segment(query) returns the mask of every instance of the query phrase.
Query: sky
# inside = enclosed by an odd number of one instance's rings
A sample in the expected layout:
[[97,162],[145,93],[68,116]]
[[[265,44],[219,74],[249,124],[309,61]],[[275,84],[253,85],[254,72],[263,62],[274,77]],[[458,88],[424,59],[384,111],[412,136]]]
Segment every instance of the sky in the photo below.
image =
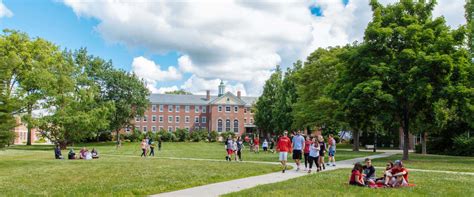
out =
[[[42,37],[58,45],[62,48],[73,49],[86,48],[90,54],[112,61],[115,67],[134,73],[145,80],[151,92],[158,93],[181,89],[197,94],[205,94],[206,89],[217,95],[217,87],[221,80],[226,84],[226,91],[241,91],[244,96],[260,96],[265,82],[278,64],[285,69],[298,60],[305,60],[310,53],[319,47],[342,45],[362,40],[365,28],[372,14],[367,0],[263,0],[259,1],[243,0],[204,0],[200,1],[182,0],[48,0],[0,0],[0,29],[13,29],[28,33],[32,37]],[[443,16],[451,27],[455,28],[466,23],[464,17],[464,0],[439,0],[433,14],[436,17]],[[397,0],[378,0],[384,5],[395,2]]]

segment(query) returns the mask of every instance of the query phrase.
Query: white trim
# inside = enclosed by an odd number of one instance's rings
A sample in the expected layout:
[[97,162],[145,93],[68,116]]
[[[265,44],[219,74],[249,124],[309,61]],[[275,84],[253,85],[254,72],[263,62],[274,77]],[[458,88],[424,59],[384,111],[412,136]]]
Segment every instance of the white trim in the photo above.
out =
[[161,123],[165,122],[164,121],[164,119],[163,115],[159,115],[159,117],[158,121]]
[[156,112],[157,105],[156,107],[155,103],[153,106],[152,104],[152,112]]
[[[168,123],[173,123],[173,116],[168,116]],[[170,120],[171,117],[171,122]]]
[[175,116],[175,123],[180,123],[180,116]]

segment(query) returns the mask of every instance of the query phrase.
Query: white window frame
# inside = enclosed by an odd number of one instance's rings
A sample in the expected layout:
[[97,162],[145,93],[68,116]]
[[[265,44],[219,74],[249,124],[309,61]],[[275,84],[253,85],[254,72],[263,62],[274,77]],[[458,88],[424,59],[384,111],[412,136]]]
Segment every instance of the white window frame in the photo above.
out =
[[[222,132],[225,130],[223,129],[224,121],[223,120],[219,118],[217,121],[217,130],[218,132]],[[221,122],[221,126],[219,129],[219,120]]]
[[[232,123],[233,125],[233,129],[234,133],[238,133],[239,131],[239,123],[238,119],[234,119],[234,122]],[[237,127],[235,127],[236,125],[235,126],[235,121],[237,121]]]
[[195,105],[195,113],[199,113],[199,110],[200,106]]
[[179,123],[180,121],[180,116],[175,116],[175,123]]
[[[230,119],[226,119],[225,126],[225,130],[226,132],[231,131],[231,129],[232,123]],[[227,125],[227,122],[229,122],[229,125]]]
[[152,115],[152,122],[156,122],[156,117],[157,119],[156,115]]
[[142,129],[143,132],[147,132],[147,126],[143,126]]
[[[230,105],[226,105],[225,107],[225,111],[226,113],[230,113],[231,111],[231,106]],[[227,110],[228,109],[230,110]]]
[[185,107],[185,112],[188,113],[189,113],[190,109],[190,107],[191,106],[187,105]]
[[222,106],[220,104],[218,107],[218,112],[222,112]]
[[156,132],[157,131],[156,128],[157,130],[156,126],[152,126],[152,132]]
[[163,112],[164,105],[159,105],[159,112]]
[[168,132],[172,132],[173,131],[173,127],[172,126],[168,126]]
[[147,122],[148,116],[146,115],[144,115],[143,120],[143,122]]
[[247,111],[247,107],[244,107],[244,112],[246,115]]
[[207,106],[202,106],[202,113],[207,113]]
[[173,105],[168,105],[168,112],[173,112]]
[[237,113],[238,111],[238,106],[234,106],[234,113]]
[[152,105],[152,112],[156,112],[156,107],[157,109],[156,105]]
[[141,120],[140,116],[136,116],[135,118],[135,122],[140,122]]
[[164,122],[164,119],[163,115],[159,115],[159,122],[162,123]]
[[244,124],[247,124],[247,118],[244,118]]
[[185,116],[185,123],[189,123],[190,121],[190,116]]
[[[194,123],[199,123],[199,116],[195,116],[194,119]],[[197,121],[196,122],[196,120],[197,120]]]
[[175,112],[179,112],[180,110],[180,105],[176,105],[175,108]]
[[201,123],[207,123],[207,117],[201,117]]
[[[173,123],[173,116],[168,116],[168,123]],[[171,122],[170,120],[171,117]]]

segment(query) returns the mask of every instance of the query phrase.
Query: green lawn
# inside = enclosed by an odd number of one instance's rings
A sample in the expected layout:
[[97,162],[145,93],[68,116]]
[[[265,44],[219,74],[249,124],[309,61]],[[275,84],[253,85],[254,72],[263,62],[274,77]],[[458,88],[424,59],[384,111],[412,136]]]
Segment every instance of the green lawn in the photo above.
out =
[[474,192],[474,176],[468,175],[459,175],[442,173],[410,172],[410,182],[416,184],[416,187],[392,189],[375,189],[352,186],[348,185],[348,179],[350,175],[350,169],[341,169],[333,171],[327,171],[297,178],[282,182],[263,185],[238,192],[225,195],[226,196],[315,196],[313,195],[322,196],[473,196]]
[[[214,159],[225,160],[226,152],[222,143],[209,143],[201,142],[197,143],[189,142],[177,142],[167,143],[163,143],[161,151],[155,151],[157,157],[170,157]],[[90,149],[94,147],[98,148],[101,154],[136,155],[140,155],[141,151],[139,143],[124,143],[120,149],[116,149],[113,143],[94,143],[85,145]],[[247,146],[242,155],[244,161],[259,161],[278,162],[278,153],[265,153],[261,152],[257,154],[249,151]],[[380,152],[376,153],[368,152],[361,152],[343,151],[341,150],[336,152],[336,160],[344,160],[376,154],[380,154]],[[76,150],[80,147],[82,145],[77,145]]]
[[[474,172],[474,157],[461,157],[438,155],[425,155],[410,153],[408,161],[404,161],[404,165],[405,165],[409,168],[423,169],[428,170],[442,170],[446,171],[469,172]],[[401,153],[393,156],[374,160],[373,162],[376,167],[385,167],[386,162],[389,161],[400,160],[402,157]]]
[[[272,172],[280,169],[279,165],[258,164],[227,162],[174,160],[150,158],[145,159],[133,156],[104,156],[97,160],[53,160],[53,151],[7,150],[0,152],[0,196],[29,196],[33,195],[58,196],[82,196],[95,195],[99,196],[124,195],[146,195],[182,189],[202,185]],[[106,147],[102,147],[105,153]]]

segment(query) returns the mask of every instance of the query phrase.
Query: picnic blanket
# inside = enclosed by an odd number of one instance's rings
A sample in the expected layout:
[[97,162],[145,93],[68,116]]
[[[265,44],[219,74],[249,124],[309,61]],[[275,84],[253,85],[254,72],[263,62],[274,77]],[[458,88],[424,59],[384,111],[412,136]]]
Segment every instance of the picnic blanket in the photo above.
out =
[[[385,187],[383,183],[377,183],[375,184],[369,185],[370,188],[386,188],[388,187]],[[408,186],[403,186],[406,187],[413,187],[417,185],[410,183],[409,184],[408,182]],[[395,187],[396,188],[404,188],[402,187]],[[389,187],[389,188],[393,188],[393,187]]]

